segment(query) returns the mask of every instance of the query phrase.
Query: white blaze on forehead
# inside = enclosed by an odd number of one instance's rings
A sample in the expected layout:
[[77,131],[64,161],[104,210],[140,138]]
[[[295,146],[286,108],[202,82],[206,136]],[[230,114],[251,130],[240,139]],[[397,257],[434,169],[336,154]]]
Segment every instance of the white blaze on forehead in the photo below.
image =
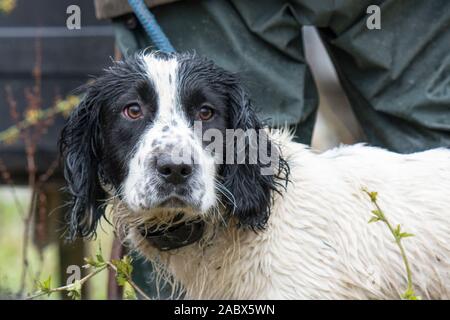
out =
[[158,110],[156,120],[155,122],[162,122],[167,123],[173,118],[176,113],[179,118],[181,111],[180,113],[178,94],[177,81],[178,62],[176,58],[172,57],[168,59],[158,57],[152,54],[150,54],[143,57],[143,59],[147,69],[147,74],[153,85],[158,98]]
[[205,212],[215,204],[216,199],[214,179],[215,175],[215,166],[214,159],[202,149],[202,141],[195,136],[192,126],[183,111],[179,94],[178,71],[179,65],[176,58],[172,56],[168,59],[149,54],[142,57],[143,66],[146,70],[146,75],[151,82],[157,97],[157,110],[155,118],[141,137],[139,143],[130,160],[128,174],[124,184],[124,199],[129,208],[133,211],[147,210],[160,201],[159,190],[161,181],[151,160],[157,157],[159,153],[176,151],[172,154],[177,155],[176,150],[187,150],[188,161],[193,159],[199,159],[195,178],[201,186],[190,190],[192,199],[196,203],[200,202],[200,211]]

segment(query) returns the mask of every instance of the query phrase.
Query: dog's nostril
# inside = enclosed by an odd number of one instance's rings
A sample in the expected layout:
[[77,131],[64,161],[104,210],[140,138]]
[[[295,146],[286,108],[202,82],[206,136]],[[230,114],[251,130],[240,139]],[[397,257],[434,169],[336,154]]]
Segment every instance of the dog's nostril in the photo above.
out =
[[156,168],[159,175],[164,178],[167,182],[175,184],[180,184],[186,181],[188,177],[192,174],[193,170],[193,166],[189,164],[183,163],[176,163],[171,160],[171,158],[163,155],[158,158],[156,162]]
[[180,170],[181,175],[185,176],[189,176],[192,172],[192,166],[184,164],[182,164]]
[[172,172],[171,168],[169,168],[171,167],[167,165],[165,166],[158,167],[158,172],[163,175],[170,175]]

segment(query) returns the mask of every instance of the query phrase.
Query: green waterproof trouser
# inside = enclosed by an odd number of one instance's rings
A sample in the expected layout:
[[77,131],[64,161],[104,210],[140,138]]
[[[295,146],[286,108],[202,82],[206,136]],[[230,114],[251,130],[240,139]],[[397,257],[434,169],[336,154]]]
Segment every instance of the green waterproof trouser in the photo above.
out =
[[[241,0],[205,0],[201,1],[181,1],[153,8],[152,12],[178,52],[193,51],[210,58],[226,69],[238,72],[243,78],[261,118],[273,126],[296,125],[298,139],[306,144],[310,142],[318,104],[317,91],[304,55],[301,29],[302,25],[312,25],[317,27],[331,57],[348,98],[370,144],[387,148],[396,152],[407,153],[441,146],[450,147],[450,1],[446,0],[393,0],[383,1],[349,0],[345,1],[307,0],[288,1],[262,0],[255,1]],[[125,54],[144,48],[151,44],[141,27],[128,27],[121,18],[115,19],[116,33],[119,46]],[[369,30],[366,23],[369,16],[366,11],[370,4],[378,4],[381,9],[381,29]]]
[[[316,26],[331,57],[354,112],[362,127],[370,144],[403,153],[407,153],[437,147],[450,147],[450,0],[391,0],[383,1],[351,0],[343,1],[309,0],[284,1],[266,0],[204,0],[200,1],[181,1],[151,9],[158,21],[176,49],[181,52],[190,51],[209,57],[222,67],[241,74],[262,119],[266,119],[272,126],[291,125],[296,126],[296,134],[299,141],[310,144],[318,103],[318,94],[303,49],[301,27],[305,25]],[[121,50],[126,55],[151,44],[143,30],[124,17],[114,20],[117,40]],[[367,26],[367,6],[377,4],[381,9],[381,29],[369,30]],[[144,274],[148,274],[148,267],[135,264],[137,282],[143,283]],[[155,295],[157,284],[147,281],[149,293]],[[167,297],[172,289],[167,285],[161,292],[161,297]]]

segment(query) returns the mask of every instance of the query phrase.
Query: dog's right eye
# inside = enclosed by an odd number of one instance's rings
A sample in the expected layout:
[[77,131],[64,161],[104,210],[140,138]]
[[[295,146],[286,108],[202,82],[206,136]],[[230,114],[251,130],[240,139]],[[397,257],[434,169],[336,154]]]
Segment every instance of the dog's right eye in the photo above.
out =
[[202,106],[198,114],[198,118],[203,121],[207,121],[211,119],[213,117],[214,113],[214,109],[208,105],[206,104]]
[[125,106],[123,110],[123,113],[126,118],[132,120],[136,120],[142,117],[143,115],[141,107],[137,104],[131,104],[126,106]]

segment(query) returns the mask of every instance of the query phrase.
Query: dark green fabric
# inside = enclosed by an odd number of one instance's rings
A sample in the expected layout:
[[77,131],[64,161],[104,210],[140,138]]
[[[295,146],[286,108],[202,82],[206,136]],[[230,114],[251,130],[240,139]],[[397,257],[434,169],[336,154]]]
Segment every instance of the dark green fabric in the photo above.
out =
[[[156,273],[154,272],[153,265],[149,262],[140,256],[132,252],[133,262],[133,270],[132,274],[133,280],[151,299],[165,299],[163,300],[172,299],[183,298],[183,294],[179,287],[175,288],[171,285],[170,280],[168,283],[163,279],[156,280]],[[141,300],[142,297],[139,294],[138,296]]]
[[330,29],[323,29],[322,34],[346,92],[356,115],[371,144],[384,147],[399,152],[406,153],[443,146],[450,147],[450,1],[444,0],[416,1],[410,0],[406,1],[395,0],[384,2],[381,6],[381,30],[367,30],[365,16],[351,22],[347,27],[342,28],[337,24],[330,24]]

